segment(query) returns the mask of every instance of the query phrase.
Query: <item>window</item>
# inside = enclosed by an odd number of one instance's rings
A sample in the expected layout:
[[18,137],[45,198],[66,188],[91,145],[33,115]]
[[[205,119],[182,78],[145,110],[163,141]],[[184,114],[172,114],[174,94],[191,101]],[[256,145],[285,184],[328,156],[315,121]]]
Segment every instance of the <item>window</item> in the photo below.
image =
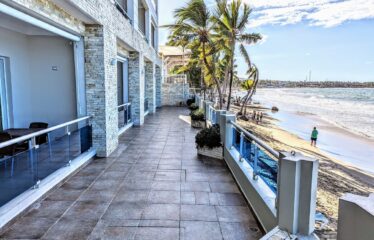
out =
[[153,48],[155,48],[156,43],[156,39],[157,35],[156,37],[156,32],[154,24],[152,22],[151,29],[151,43]]
[[146,9],[142,2],[140,1],[139,0],[138,15],[138,28],[145,36],[146,30]]
[[120,5],[125,12],[128,12],[127,1],[128,0],[116,0],[118,4],[119,5]]
[[128,14],[128,5],[127,1],[129,0],[115,0],[115,5],[119,11],[123,14],[123,16],[129,20],[131,24],[131,20]]
[[118,101],[118,105],[120,105],[124,104],[123,87],[124,87],[123,81],[124,83],[123,74],[123,62],[117,61],[117,91]]

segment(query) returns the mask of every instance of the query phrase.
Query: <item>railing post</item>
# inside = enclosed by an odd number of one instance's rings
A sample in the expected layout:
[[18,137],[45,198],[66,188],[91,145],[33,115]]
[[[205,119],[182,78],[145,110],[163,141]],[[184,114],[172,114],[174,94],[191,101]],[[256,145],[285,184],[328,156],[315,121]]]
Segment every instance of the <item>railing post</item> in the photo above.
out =
[[337,239],[340,240],[349,240],[353,239],[368,240],[372,240],[374,235],[374,214],[373,216],[374,209],[374,205],[372,204],[374,201],[374,193],[372,193],[368,196],[360,196],[348,193],[339,198],[338,230]]
[[240,139],[239,154],[240,154],[239,157],[239,161],[242,162],[243,162],[244,154],[244,134],[242,131],[240,134]]
[[204,109],[204,99],[200,96],[199,100],[198,105],[200,109]]
[[253,147],[254,151],[253,168],[253,178],[254,180],[258,180],[258,165],[259,149],[257,145],[255,143]]
[[68,162],[66,166],[70,166],[71,164],[71,154],[70,156],[71,152],[70,146],[71,144],[71,132],[69,130],[69,126],[66,126],[66,133],[68,137],[68,149],[67,147],[68,155]]
[[204,113],[206,121],[206,124],[209,119],[209,121],[211,120],[210,107],[211,105],[212,107],[213,103],[209,101],[204,101]]
[[233,141],[233,125],[229,122],[231,121],[235,122],[236,121],[236,117],[235,114],[227,113],[221,117],[221,122],[223,119],[223,124],[224,124],[222,128],[224,130],[223,134],[224,138],[223,139],[224,145],[226,149],[230,149],[232,147]]
[[218,123],[220,127],[220,132],[221,140],[224,146],[225,142],[224,144],[225,135],[226,119],[226,111],[224,110],[219,110],[218,113],[219,114],[218,117]]
[[292,152],[293,153],[284,152],[280,153],[278,172],[278,205],[277,210],[278,224],[280,228],[286,230],[290,233],[305,236],[310,236],[314,231],[315,217],[316,201],[318,168],[319,164],[318,160],[301,155],[303,154]]

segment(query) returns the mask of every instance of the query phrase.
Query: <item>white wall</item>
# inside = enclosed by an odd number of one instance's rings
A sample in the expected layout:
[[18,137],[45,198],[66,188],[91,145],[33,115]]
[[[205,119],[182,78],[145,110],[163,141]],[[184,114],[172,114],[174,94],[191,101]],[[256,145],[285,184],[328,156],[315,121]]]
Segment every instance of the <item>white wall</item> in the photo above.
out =
[[[0,55],[9,57],[10,61],[12,90],[13,105],[14,127],[28,127],[29,123],[35,121],[39,121],[48,122],[50,126],[65,122],[76,118],[77,114],[75,84],[73,47],[69,41],[60,37],[48,36],[28,36],[4,29],[0,27]],[[57,67],[57,71],[52,70],[53,65]]]

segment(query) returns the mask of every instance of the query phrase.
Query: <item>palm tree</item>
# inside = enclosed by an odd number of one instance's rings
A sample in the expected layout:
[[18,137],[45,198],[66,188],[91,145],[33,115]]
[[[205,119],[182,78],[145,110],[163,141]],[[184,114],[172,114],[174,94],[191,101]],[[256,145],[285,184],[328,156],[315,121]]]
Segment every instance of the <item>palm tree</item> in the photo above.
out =
[[[244,59],[248,66],[247,75],[248,73],[248,80],[243,82],[242,84],[242,88],[247,91],[247,93],[244,98],[240,113],[244,115],[246,114],[246,111],[248,102],[252,101],[252,96],[256,93],[256,89],[258,84],[259,78],[259,71],[255,64],[254,65],[251,61],[248,53],[244,46],[241,43],[240,47],[240,51]],[[243,111],[244,108],[244,113]]]
[[251,10],[249,6],[240,0],[235,0],[230,3],[226,0],[216,0],[217,6],[216,14],[212,18],[217,25],[217,29],[221,35],[226,39],[221,41],[225,41],[228,45],[229,50],[225,53],[230,55],[229,56],[228,72],[230,76],[229,81],[229,92],[228,97],[227,110],[231,109],[230,108],[232,88],[234,77],[234,61],[236,46],[237,42],[250,44],[255,43],[261,39],[261,35],[256,33],[245,33],[245,29],[250,17]]
[[211,20],[210,22],[211,15],[204,1],[205,0],[190,0],[187,5],[183,7],[176,10],[174,16],[177,19],[175,24],[165,26],[172,30],[174,36],[180,36],[190,41],[198,41],[200,47],[198,48],[201,54],[201,58],[205,66],[212,78],[217,88],[219,97],[219,106],[221,110],[223,105],[220,83],[216,76],[216,71],[215,64],[209,61],[209,57],[215,59],[216,50],[211,38],[213,27]]

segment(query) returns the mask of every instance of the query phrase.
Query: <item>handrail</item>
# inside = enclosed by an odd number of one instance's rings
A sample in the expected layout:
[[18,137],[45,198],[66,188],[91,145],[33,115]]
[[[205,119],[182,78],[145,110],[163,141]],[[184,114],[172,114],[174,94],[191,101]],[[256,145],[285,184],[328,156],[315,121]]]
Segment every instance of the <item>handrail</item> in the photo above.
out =
[[117,106],[117,108],[125,107],[126,106],[130,106],[131,104],[131,102],[127,102],[129,103],[125,103]]
[[236,122],[230,121],[229,123],[233,125],[233,126],[241,131],[244,135],[252,140],[262,147],[271,154],[278,159],[279,157],[279,152],[275,151],[274,149],[269,146],[264,142],[237,124]]
[[87,116],[81,118],[64,123],[45,129],[26,135],[12,139],[8,141],[0,143],[0,148],[8,147],[8,146],[34,138],[41,135],[46,134],[58,129],[69,126],[70,125],[92,118],[91,116]]

